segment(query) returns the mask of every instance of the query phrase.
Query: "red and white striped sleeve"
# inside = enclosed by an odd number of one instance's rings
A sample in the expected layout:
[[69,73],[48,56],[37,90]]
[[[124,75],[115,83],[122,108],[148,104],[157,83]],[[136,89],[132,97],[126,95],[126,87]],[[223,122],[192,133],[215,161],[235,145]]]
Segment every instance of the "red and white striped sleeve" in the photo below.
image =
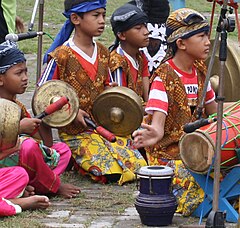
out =
[[168,99],[166,91],[163,83],[161,78],[160,77],[156,77],[152,83],[149,95],[149,99],[148,101],[145,109],[146,113],[151,114],[153,114],[153,111],[159,111],[165,113],[167,116],[168,106]]
[[215,100],[215,93],[212,88],[211,85],[210,81],[209,83],[208,81],[207,94],[206,92],[205,104],[208,104]]

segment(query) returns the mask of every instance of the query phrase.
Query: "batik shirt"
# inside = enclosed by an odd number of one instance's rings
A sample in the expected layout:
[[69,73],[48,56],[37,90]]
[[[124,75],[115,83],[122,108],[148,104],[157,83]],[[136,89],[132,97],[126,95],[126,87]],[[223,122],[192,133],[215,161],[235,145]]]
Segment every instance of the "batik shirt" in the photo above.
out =
[[[150,122],[153,111],[159,111],[167,114],[166,118],[164,132],[164,137],[155,145],[146,149],[152,156],[156,158],[179,159],[179,154],[178,143],[180,138],[183,133],[183,126],[187,123],[196,120],[196,110],[192,113],[190,106],[195,106],[199,104],[199,99],[202,95],[206,71],[205,65],[201,62],[196,62],[193,67],[192,74],[187,74],[178,69],[173,63],[171,59],[161,65],[154,74],[154,79],[152,84],[146,109],[146,112],[150,114],[148,122]],[[205,104],[212,102],[216,97],[209,83],[206,97]]]
[[[70,85],[74,88],[78,96],[79,100],[80,108],[85,111],[91,115],[93,104],[94,101],[99,94],[104,91],[104,86],[106,85],[106,81],[109,76],[109,67],[108,69],[109,54],[108,49],[101,44],[96,42],[92,58],[89,57],[74,44],[71,38],[63,45],[54,50],[50,55],[52,58],[49,63],[42,76],[38,84],[40,86],[45,82],[49,80],[56,79],[64,81]],[[68,134],[73,135],[83,132],[85,130],[80,126],[78,126],[73,123],[71,123],[63,128],[59,128],[59,133],[63,132]]]
[[146,57],[144,53],[143,52],[139,52],[137,56],[137,61],[136,61],[129,55],[119,46],[116,50],[112,51],[110,55],[110,69],[112,73],[113,80],[118,83],[119,86],[124,86],[129,88],[136,92],[141,98],[143,95],[143,87],[142,78],[145,77],[149,77],[150,75],[149,71],[148,70],[148,62]]

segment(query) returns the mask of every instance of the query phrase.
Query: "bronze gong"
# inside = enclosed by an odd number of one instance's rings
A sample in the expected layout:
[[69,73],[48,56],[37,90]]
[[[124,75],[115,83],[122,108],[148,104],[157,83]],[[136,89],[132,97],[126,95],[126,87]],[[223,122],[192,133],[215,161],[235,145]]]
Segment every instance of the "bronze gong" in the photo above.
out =
[[52,127],[58,128],[59,127],[63,127],[71,123],[75,118],[78,112],[79,108],[79,102],[78,97],[73,87],[66,83],[62,81],[58,80],[50,80],[45,83],[36,90],[33,96],[32,103],[32,109],[35,116],[43,112],[47,106],[48,106],[59,99],[63,96],[65,96],[69,99],[69,103],[65,105],[59,110],[43,118],[43,122]]
[[116,86],[118,87],[113,87],[106,90],[99,95],[94,102],[93,107],[93,116],[97,124],[102,126],[111,132],[118,136],[126,136],[130,134],[135,130],[140,127],[143,117],[144,111],[142,105],[142,101],[140,97],[132,90],[126,87]]
[[[238,43],[229,40],[227,44],[227,57],[224,68],[224,91],[225,101],[236,101],[240,99],[239,87],[240,83],[240,48],[238,44]],[[217,95],[219,83],[220,68],[219,53],[219,43],[218,45],[216,53],[216,54],[214,58],[214,62],[213,67],[211,72],[211,76],[210,80],[213,88]],[[210,51],[209,57],[206,62],[207,66],[208,65],[210,58],[212,54],[212,49]],[[214,46],[213,45],[213,40],[211,40],[211,48]]]
[[0,117],[0,152],[11,148],[15,146],[17,142],[19,131],[21,112],[20,107],[16,104],[6,99],[0,98],[0,110],[1,108]]

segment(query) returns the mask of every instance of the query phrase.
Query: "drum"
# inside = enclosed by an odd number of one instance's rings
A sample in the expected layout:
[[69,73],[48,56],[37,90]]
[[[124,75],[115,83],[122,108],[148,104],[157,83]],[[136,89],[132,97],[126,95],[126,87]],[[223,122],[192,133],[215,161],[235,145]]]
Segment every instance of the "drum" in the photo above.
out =
[[172,223],[172,219],[175,212],[177,206],[176,199],[171,190],[171,186],[173,174],[173,169],[169,167],[165,166],[144,166],[146,167],[141,167],[137,175],[140,180],[140,186],[139,190],[140,192],[136,199],[135,204],[136,209],[140,216],[141,221],[144,225],[153,226],[163,226],[168,225]]
[[[195,131],[195,132],[183,135],[180,140],[179,144],[180,154],[182,161],[187,168],[193,172],[201,174],[207,173],[213,159],[215,150],[217,122],[208,125],[200,128]],[[240,101],[239,101],[232,104],[224,110],[223,114],[222,133],[221,146],[222,144],[221,153],[221,169],[225,169],[235,165],[239,163],[240,153]]]

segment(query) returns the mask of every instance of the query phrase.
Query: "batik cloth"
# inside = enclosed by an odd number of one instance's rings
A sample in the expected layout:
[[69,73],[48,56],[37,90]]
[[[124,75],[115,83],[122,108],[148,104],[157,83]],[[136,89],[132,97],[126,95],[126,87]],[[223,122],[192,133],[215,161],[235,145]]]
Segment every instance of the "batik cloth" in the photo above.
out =
[[117,141],[114,143],[109,142],[101,136],[95,131],[88,130],[77,135],[68,135],[64,133],[60,134],[61,139],[71,148],[72,154],[76,162],[82,169],[86,171],[85,173],[91,176],[95,180],[103,180],[102,182],[106,181],[102,176],[114,174],[114,175],[118,174],[120,177],[117,184],[121,185],[124,183],[132,181],[136,178],[135,172],[136,172],[143,166],[148,165],[140,153],[140,152],[132,147],[132,139],[129,137],[117,137]]
[[14,42],[7,40],[9,41],[3,42],[5,43],[0,44],[0,74],[3,74],[10,68],[14,65],[18,64],[19,63],[25,62],[26,60],[23,53],[18,48],[17,44]]
[[116,82],[118,82],[118,85],[127,87],[131,89],[141,97],[143,96],[143,83],[142,81],[143,77],[149,77],[150,75],[148,69],[148,65],[147,67],[148,62],[145,55],[142,51],[139,52],[136,57],[137,61],[137,63],[135,62],[131,56],[130,56],[125,52],[123,50],[119,45],[115,50],[110,53],[110,57],[109,66],[112,73],[113,79]]
[[[136,150],[131,149],[131,139],[127,137],[125,138],[117,138],[117,142],[111,143],[106,140],[96,132],[90,129],[86,129],[73,122],[63,128],[59,128],[59,135],[62,141],[68,144],[72,152],[75,161],[79,169],[84,170],[83,174],[89,174],[93,179],[102,181],[106,175],[118,174],[120,177],[119,184],[134,180],[135,176],[134,172],[138,170],[141,166],[145,166],[146,162],[139,152]],[[49,63],[53,60],[56,64],[55,72],[58,72],[58,79],[66,82],[74,88],[78,96],[80,108],[88,113],[92,118],[92,109],[94,100],[104,91],[104,87],[108,77],[109,77],[109,70],[108,66],[109,62],[109,53],[106,47],[97,42],[95,46],[97,50],[97,55],[92,61],[92,68],[96,68],[94,62],[98,61],[95,77],[90,77],[88,70],[84,68],[85,61],[80,57],[84,55],[72,46],[70,41],[70,44],[59,47],[49,55],[53,58]],[[46,79],[50,78],[46,75],[42,76]],[[47,72],[51,72],[50,67]],[[44,80],[40,80],[42,83]]]

